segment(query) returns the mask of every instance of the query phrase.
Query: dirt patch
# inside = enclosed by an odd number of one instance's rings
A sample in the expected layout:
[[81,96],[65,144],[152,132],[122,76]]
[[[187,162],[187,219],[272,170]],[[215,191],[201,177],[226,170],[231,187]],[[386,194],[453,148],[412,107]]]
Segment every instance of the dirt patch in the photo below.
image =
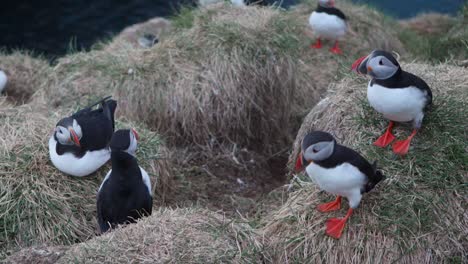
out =
[[170,205],[187,206],[199,205],[206,207],[212,210],[221,210],[231,216],[236,215],[239,213],[245,216],[251,216],[257,213],[257,202],[271,191],[285,184],[286,180],[286,169],[287,155],[285,154],[267,158],[246,149],[237,150],[232,152],[228,155],[213,157],[210,159],[201,159],[199,155],[190,156],[188,151],[179,151],[179,157],[186,157],[186,160],[180,160],[179,165],[180,169],[176,178],[176,187],[172,197],[166,202]]

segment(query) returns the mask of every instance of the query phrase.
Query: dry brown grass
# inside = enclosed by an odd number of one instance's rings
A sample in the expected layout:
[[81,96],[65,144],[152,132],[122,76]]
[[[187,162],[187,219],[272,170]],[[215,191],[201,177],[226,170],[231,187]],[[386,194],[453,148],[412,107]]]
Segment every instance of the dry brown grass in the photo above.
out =
[[[150,142],[141,142],[138,154],[148,159],[143,166],[156,175],[163,175],[158,181],[156,193],[162,195],[155,203],[173,198],[171,160],[181,161],[185,174],[204,169],[209,176],[201,181],[198,173],[188,185],[195,190],[206,188],[204,184],[224,176],[235,182],[245,169],[249,170],[250,156],[238,162],[243,153],[261,152],[262,156],[253,163],[264,164],[270,158],[282,154],[290,145],[301,118],[321,97],[329,85],[354,58],[356,53],[365,53],[377,47],[403,52],[401,45],[381,14],[371,10],[346,4],[354,32],[344,44],[345,56],[331,56],[327,50],[311,50],[308,46],[312,40],[307,34],[307,16],[316,5],[310,3],[295,11],[285,11],[269,8],[252,7],[240,9],[221,4],[190,12],[187,16],[176,18],[175,28],[157,45],[149,49],[137,49],[117,39],[107,47],[89,52],[72,54],[58,60],[57,64],[51,68],[40,93],[36,93],[30,104],[17,108],[4,104],[0,108],[0,132],[5,132],[13,141],[0,140],[0,167],[7,169],[0,171],[1,191],[6,193],[0,203],[1,223],[6,231],[1,239],[1,249],[45,243],[54,245],[80,242],[94,235],[94,194],[106,169],[100,170],[98,178],[74,179],[58,173],[48,162],[46,136],[65,109],[69,112],[79,105],[85,105],[97,98],[112,94],[120,101],[117,110],[118,117],[147,125],[139,129]],[[158,210],[154,216],[139,223],[75,246],[63,260],[94,258],[96,263],[105,260],[123,262],[134,259],[143,261],[158,257],[164,260],[218,261],[257,262],[262,246],[248,227],[235,224],[217,214],[204,210]],[[147,131],[148,127],[167,138],[168,143],[204,147],[177,158],[165,148],[154,154],[161,142],[154,133]],[[266,228],[274,243],[276,237],[271,230],[287,230],[281,234],[289,235],[288,228],[278,224],[285,212],[281,208],[280,214],[269,216],[272,221]],[[210,159],[224,171],[214,177],[211,168],[204,165]],[[299,252],[296,248],[282,247],[273,243],[273,250],[291,249],[291,255]],[[262,251],[263,258],[270,260],[268,251]],[[215,185],[217,192],[223,192],[220,188],[227,185]],[[198,159],[197,164],[183,162]],[[238,167],[232,171],[229,162]],[[178,229],[187,230],[189,240],[183,232]],[[282,261],[285,254],[277,254]],[[272,181],[267,176],[264,181]]]
[[0,68],[5,72],[8,77],[8,82],[5,91],[6,96],[9,101],[19,105],[28,102],[34,93],[41,88],[42,85],[47,78],[49,67],[48,61],[38,58],[33,58],[30,54],[18,51],[7,55],[0,53]]
[[404,28],[412,30],[420,34],[444,34],[453,27],[456,21],[453,17],[444,14],[436,13],[425,13],[409,19],[399,21],[400,25]]
[[41,246],[37,247],[29,247],[16,252],[1,263],[16,264],[49,264],[56,263],[65,253],[69,248],[68,246],[64,246],[48,247]]
[[[193,143],[205,146],[223,142],[231,142],[267,153],[274,153],[290,144],[292,132],[300,125],[298,121],[317,101],[337,74],[340,66],[349,62],[349,56],[338,57],[330,55],[327,50],[317,51],[309,49],[310,39],[305,32],[307,27],[307,15],[314,5],[306,6],[299,11],[282,11],[272,8],[250,7],[241,9],[220,4],[197,10],[187,11],[185,15],[175,18],[173,30],[157,45],[150,49],[134,49],[123,44],[118,52],[105,50],[74,54],[59,60],[46,91],[47,96],[57,95],[53,105],[65,105],[78,98],[87,101],[91,97],[112,93],[121,99],[122,103],[119,110],[125,117],[143,122],[163,135],[172,143]],[[349,5],[348,13],[352,20],[353,29],[361,36],[352,35],[346,43],[346,55],[379,47],[403,52],[401,45],[391,31],[385,30],[379,23],[384,22],[383,15],[365,8]]]
[[[351,219],[340,240],[335,240],[324,235],[325,219],[344,215],[344,210],[327,214],[319,213],[315,208],[318,204],[331,199],[331,195],[325,195],[309,182],[296,181],[302,187],[290,195],[289,200],[278,210],[265,219],[265,236],[271,238],[269,245],[273,248],[275,261],[292,263],[305,261],[315,263],[459,263],[467,261],[468,216],[467,211],[466,181],[468,177],[466,162],[467,137],[466,104],[468,97],[468,69],[445,64],[434,66],[415,64],[403,64],[403,68],[420,76],[431,86],[434,94],[434,105],[425,120],[422,130],[415,139],[409,155],[404,158],[395,158],[389,149],[377,149],[370,144],[384,131],[386,121],[372,111],[366,102],[366,81],[361,77],[351,75],[334,86],[328,97],[324,99],[309,113],[298,133],[290,159],[291,167],[298,154],[299,142],[307,132],[316,129],[328,131],[334,134],[340,143],[355,148],[371,160],[377,159],[388,178],[373,191],[365,196],[360,206]],[[409,134],[408,128],[400,127],[395,130],[397,137],[401,138]]]
[[252,263],[260,260],[259,256],[245,248],[247,243],[258,243],[253,232],[248,226],[237,224],[220,214],[205,209],[163,209],[153,212],[152,216],[141,220],[137,223],[114,231],[80,244],[74,245],[57,263],[135,263]]
[[[105,166],[95,174],[84,178],[78,178],[67,176],[61,173],[50,163],[47,143],[52,130],[57,122],[64,113],[70,114],[71,110],[65,111],[61,110],[49,111],[45,105],[40,108],[31,106],[27,104],[15,107],[2,98],[0,102],[0,161],[0,227],[2,231],[0,235],[0,257],[4,257],[10,250],[31,245],[67,245],[86,240],[94,235],[96,223],[95,216],[95,196],[100,183],[109,168]],[[162,159],[158,148],[162,143],[159,137],[154,133],[137,126],[142,139],[137,155],[141,165],[148,171],[151,176],[156,195],[155,204],[159,205],[164,201],[167,190],[172,184],[170,170],[168,162]],[[119,122],[116,127],[127,127],[131,124]]]

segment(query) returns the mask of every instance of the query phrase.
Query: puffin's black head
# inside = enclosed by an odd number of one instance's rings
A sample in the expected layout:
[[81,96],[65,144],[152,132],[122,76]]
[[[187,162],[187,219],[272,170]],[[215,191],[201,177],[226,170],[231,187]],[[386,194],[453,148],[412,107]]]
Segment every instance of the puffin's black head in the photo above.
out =
[[65,118],[64,118],[58,122],[54,131],[55,136],[58,142],[63,145],[75,145],[79,147],[81,146],[80,141],[81,137],[82,139],[83,133],[81,127],[76,120],[71,117],[67,117]]
[[304,165],[310,163],[314,161],[320,161],[328,159],[333,153],[336,142],[333,136],[326,132],[319,131],[315,131],[306,135],[303,140],[301,146],[301,152],[297,160],[295,168],[297,172],[302,170],[305,166]]
[[368,75],[376,79],[388,79],[394,75],[400,70],[400,66],[398,62],[391,53],[386,51],[380,50],[374,50],[370,55],[362,57],[355,61],[352,66],[352,70],[362,74]]
[[134,156],[137,148],[137,142],[139,138],[138,133],[133,129],[122,129],[124,130],[119,130],[115,132],[114,133],[111,140],[110,145],[111,151],[115,152],[122,151],[126,152]]

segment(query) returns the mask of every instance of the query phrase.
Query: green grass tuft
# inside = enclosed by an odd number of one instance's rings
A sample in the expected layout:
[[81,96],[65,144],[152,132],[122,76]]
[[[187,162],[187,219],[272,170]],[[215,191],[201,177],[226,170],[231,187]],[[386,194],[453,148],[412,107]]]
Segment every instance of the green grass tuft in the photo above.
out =
[[[380,219],[378,228],[390,233],[403,240],[407,237],[429,232],[438,221],[437,214],[444,213],[445,196],[445,192],[455,192],[466,191],[467,187],[465,180],[467,170],[468,158],[466,151],[468,149],[467,126],[465,118],[468,114],[465,101],[455,97],[436,97],[430,110],[427,114],[423,123],[423,127],[413,140],[411,149],[406,157],[396,157],[389,147],[385,149],[376,148],[369,143],[376,139],[376,135],[365,133],[363,143],[359,146],[368,157],[375,157],[390,179],[395,175],[408,175],[403,179],[397,179],[396,183],[388,186],[376,212]],[[362,100],[360,104],[364,110],[355,120],[363,132],[368,126],[381,127],[383,132],[388,122],[370,108],[367,102]],[[403,139],[409,135],[412,129],[410,126],[404,125],[406,132],[397,134],[397,139]]]

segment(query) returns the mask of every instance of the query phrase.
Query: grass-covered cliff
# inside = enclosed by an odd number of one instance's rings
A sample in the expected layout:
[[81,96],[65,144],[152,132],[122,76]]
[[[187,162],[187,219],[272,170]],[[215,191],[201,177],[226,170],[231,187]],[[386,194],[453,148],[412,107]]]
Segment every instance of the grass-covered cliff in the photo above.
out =
[[[466,68],[456,66],[466,53],[465,23],[466,13],[451,19],[437,37],[424,35],[414,26],[399,23],[373,9],[344,2],[336,4],[348,14],[351,33],[343,44],[344,56],[331,55],[327,50],[313,50],[308,47],[314,40],[307,23],[307,17],[316,5],[316,1],[306,1],[289,11],[268,7],[237,8],[223,3],[199,9],[185,9],[172,20],[170,29],[156,30],[161,42],[149,49],[135,46],[133,33],[149,29],[134,28],[88,52],[71,53],[53,64],[20,52],[0,55],[0,66],[10,77],[5,96],[0,97],[0,213],[0,257],[15,263],[43,259],[47,262],[112,262],[237,262],[241,263],[338,262],[349,260],[356,263],[427,262],[444,262],[459,263],[466,261],[467,232],[466,169],[466,105],[468,85]],[[137,126],[142,139],[136,156],[155,182],[155,214],[138,223],[95,238],[95,198],[97,189],[108,167],[84,179],[71,178],[58,172],[48,160],[47,140],[51,130],[60,117],[107,94],[118,100],[117,117],[120,127]],[[366,197],[339,242],[326,237],[323,229],[325,216],[316,212],[313,206],[326,197],[308,182],[294,181],[289,191],[282,187],[291,179],[286,167],[289,154],[297,155],[296,135],[313,128],[330,131],[340,136],[340,142],[356,148],[367,157],[380,160],[388,180]],[[376,48],[397,51],[404,67],[426,79],[434,92],[434,106],[425,122],[427,126],[415,142],[415,150],[408,157],[395,159],[389,152],[374,149],[369,144],[384,124],[365,102],[365,81],[349,73],[351,62]],[[443,43],[454,45],[433,56],[422,44],[436,48],[432,37]],[[143,26],[154,28],[154,21]]]

